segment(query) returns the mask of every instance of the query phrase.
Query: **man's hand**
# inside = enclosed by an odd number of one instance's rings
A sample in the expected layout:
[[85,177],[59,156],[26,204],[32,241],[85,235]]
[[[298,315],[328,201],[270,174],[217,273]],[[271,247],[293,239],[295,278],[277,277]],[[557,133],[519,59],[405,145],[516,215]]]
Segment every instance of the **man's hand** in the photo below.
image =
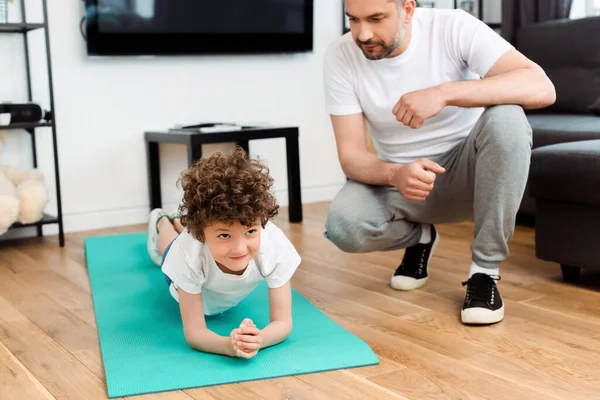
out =
[[436,163],[427,159],[423,158],[409,164],[403,165],[393,169],[390,178],[390,183],[396,187],[405,199],[415,201],[424,201],[428,196],[433,188],[437,174],[445,173],[445,169]]
[[439,87],[433,87],[431,88],[415,91],[404,94],[398,101],[393,109],[393,113],[398,121],[414,129],[420,128],[426,120],[435,116],[440,113],[447,104],[445,97]]
[[246,318],[242,322],[239,328],[233,331],[232,342],[236,349],[236,353],[238,357],[247,358],[252,358],[257,354],[262,344],[262,339],[261,332],[255,325],[251,319]]

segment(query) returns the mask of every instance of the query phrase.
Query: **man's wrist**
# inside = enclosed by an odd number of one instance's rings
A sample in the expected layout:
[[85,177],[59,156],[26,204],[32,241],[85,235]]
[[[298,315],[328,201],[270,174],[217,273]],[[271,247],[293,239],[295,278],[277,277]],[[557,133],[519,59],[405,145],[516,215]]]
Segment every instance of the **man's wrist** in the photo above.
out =
[[386,165],[386,175],[387,185],[390,186],[395,186],[394,181],[395,183],[395,178],[400,169],[402,169],[404,166],[400,164],[388,163]]
[[445,107],[454,105],[456,100],[455,96],[456,92],[456,89],[453,84],[455,82],[447,82],[449,83],[444,83],[436,87],[438,90],[438,94],[442,100]]

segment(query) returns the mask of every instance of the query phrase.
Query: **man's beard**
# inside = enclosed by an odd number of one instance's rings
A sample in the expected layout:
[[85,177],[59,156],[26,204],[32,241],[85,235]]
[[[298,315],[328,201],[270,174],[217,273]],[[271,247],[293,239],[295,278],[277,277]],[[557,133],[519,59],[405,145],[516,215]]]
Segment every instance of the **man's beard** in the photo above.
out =
[[[394,39],[390,43],[386,43],[382,41],[374,41],[370,40],[366,42],[360,42],[357,38],[356,42],[359,47],[363,52],[366,57],[371,60],[380,60],[389,56],[397,50],[401,45],[404,39],[406,32],[406,24],[402,23]],[[367,46],[369,45],[378,45],[378,47],[374,49],[376,51],[369,51],[362,46]]]

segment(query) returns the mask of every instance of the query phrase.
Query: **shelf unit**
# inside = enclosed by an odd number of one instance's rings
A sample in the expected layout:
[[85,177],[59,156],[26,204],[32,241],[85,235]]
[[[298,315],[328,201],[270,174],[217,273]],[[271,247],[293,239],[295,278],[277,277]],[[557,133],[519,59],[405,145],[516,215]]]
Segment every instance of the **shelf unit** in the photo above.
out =
[[[501,23],[489,23],[484,21],[483,16],[483,4],[485,0],[474,0],[477,5],[477,18],[487,24],[490,28],[495,29],[501,29]],[[345,6],[346,5],[342,4],[343,13],[342,14],[342,33],[344,34],[350,31],[347,17],[345,14]],[[453,5],[454,9],[459,8],[459,0],[454,0]],[[419,1],[417,1],[417,5],[420,6]]]
[[[477,5],[477,15],[478,19],[479,19],[487,24],[490,28],[495,29],[500,29],[501,27],[501,23],[489,23],[485,22],[483,16],[483,12],[485,0],[474,0],[474,1]],[[459,8],[459,2],[458,0],[454,0],[454,7],[455,9]]]
[[29,133],[32,145],[33,167],[37,169],[38,165],[36,138],[36,128],[50,128],[52,136],[57,212],[56,216],[46,214],[37,222],[30,224],[22,224],[18,223],[11,226],[10,230],[28,227],[36,227],[38,237],[43,235],[42,226],[56,223],[58,227],[59,246],[64,247],[64,233],[58,157],[58,150],[56,126],[56,115],[54,103],[54,96],[48,20],[47,0],[40,0],[43,10],[43,23],[27,23],[25,0],[20,0],[21,14],[21,23],[0,23],[0,34],[21,34],[23,38],[27,83],[28,101],[33,101],[32,96],[31,72],[29,54],[29,32],[42,29],[44,33],[47,68],[47,72],[51,121],[42,121],[34,123],[16,123],[5,126],[0,126],[0,130],[24,130]]

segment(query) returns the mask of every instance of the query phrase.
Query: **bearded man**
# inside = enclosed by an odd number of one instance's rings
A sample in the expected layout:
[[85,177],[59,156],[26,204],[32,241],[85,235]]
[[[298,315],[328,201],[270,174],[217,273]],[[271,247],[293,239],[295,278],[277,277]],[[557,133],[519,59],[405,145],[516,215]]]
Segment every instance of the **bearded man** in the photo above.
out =
[[[533,133],[523,110],[547,107],[556,101],[554,87],[543,70],[481,21],[462,10],[416,8],[415,0],[344,0],[352,31],[333,42],[326,53],[324,72],[327,111],[331,117],[340,164],[349,180],[331,203],[326,224],[326,237],[344,252],[366,252],[405,249],[404,256],[391,279],[391,286],[398,290],[411,290],[423,286],[428,278],[428,266],[440,238],[434,225],[474,220],[474,239],[470,248],[472,254],[466,286],[466,297],[460,314],[464,324],[492,324],[504,319],[504,307],[497,285],[500,263],[508,256],[508,244],[513,235],[516,215],[528,177]],[[378,155],[369,152],[364,143],[369,130]]]

